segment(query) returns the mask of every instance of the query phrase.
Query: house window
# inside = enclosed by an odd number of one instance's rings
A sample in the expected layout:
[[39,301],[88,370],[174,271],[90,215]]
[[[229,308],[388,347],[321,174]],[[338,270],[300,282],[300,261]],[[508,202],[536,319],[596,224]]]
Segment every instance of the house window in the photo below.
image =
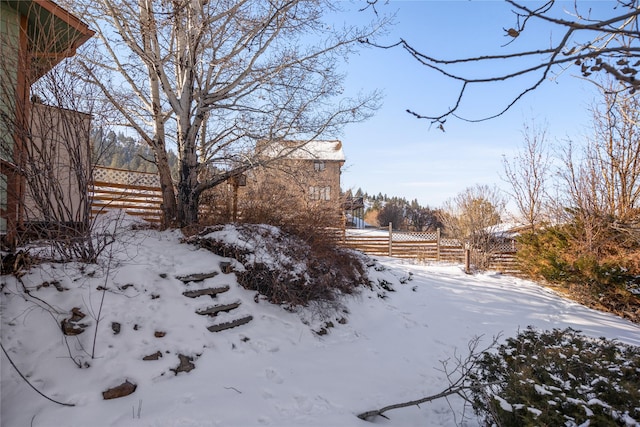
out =
[[310,186],[309,189],[309,196],[311,200],[330,200],[330,188],[329,186],[323,187],[314,186]]
[[324,171],[325,169],[325,163],[322,161],[317,160],[315,161],[314,162],[314,170],[317,172]]

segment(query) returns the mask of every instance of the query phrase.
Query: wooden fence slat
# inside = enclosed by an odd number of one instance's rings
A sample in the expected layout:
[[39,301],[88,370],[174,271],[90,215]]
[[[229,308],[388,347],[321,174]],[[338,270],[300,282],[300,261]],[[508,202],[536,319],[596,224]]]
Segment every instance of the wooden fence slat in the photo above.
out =
[[147,203],[151,203],[156,204],[156,202],[161,202],[162,199],[157,197],[141,197],[138,195],[121,196],[118,194],[108,194],[106,195],[95,193],[92,196],[93,200],[97,202],[103,202],[121,201],[129,203],[138,203],[142,204]]
[[128,190],[134,188],[137,190],[143,190],[157,192],[161,192],[161,187],[146,186],[142,185],[130,184],[112,183],[100,181],[93,181],[93,187],[104,188],[110,188],[123,189]]

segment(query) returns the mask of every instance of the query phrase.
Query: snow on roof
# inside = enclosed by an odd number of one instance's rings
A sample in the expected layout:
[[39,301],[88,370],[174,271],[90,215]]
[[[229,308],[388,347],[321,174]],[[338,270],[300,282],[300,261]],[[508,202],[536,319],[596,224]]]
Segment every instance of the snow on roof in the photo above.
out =
[[268,157],[278,157],[282,156],[287,159],[310,160],[341,161],[346,161],[342,147],[342,142],[338,140],[312,140],[297,148],[291,148],[297,143],[289,141],[273,143],[262,153]]

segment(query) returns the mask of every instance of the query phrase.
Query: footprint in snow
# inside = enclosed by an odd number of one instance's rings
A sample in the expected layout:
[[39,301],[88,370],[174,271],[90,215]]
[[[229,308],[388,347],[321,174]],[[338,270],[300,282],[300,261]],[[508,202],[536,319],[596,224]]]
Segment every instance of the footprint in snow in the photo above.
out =
[[282,384],[284,381],[281,376],[277,373],[277,371],[272,368],[267,368],[265,371],[265,375],[267,379],[277,384]]

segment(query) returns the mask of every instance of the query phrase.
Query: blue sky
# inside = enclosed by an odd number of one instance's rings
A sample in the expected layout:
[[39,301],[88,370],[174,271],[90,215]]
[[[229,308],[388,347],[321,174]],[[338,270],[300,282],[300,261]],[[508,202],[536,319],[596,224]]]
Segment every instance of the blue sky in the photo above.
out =
[[[507,185],[501,179],[503,155],[511,159],[521,145],[523,124],[533,119],[538,123],[547,123],[550,141],[574,140],[580,142],[589,132],[589,108],[597,97],[593,84],[575,77],[578,70],[572,68],[527,96],[501,117],[480,123],[470,123],[450,118],[442,132],[425,120],[419,120],[404,112],[409,109],[425,114],[441,113],[454,103],[458,92],[457,84],[425,68],[401,49],[385,50],[370,48],[351,58],[347,66],[347,92],[366,91],[381,89],[385,95],[383,107],[367,122],[347,126],[342,137],[347,158],[342,177],[343,189],[362,189],[372,194],[383,193],[417,200],[423,205],[438,207],[446,199],[475,184],[495,184],[506,189]],[[541,25],[528,25],[527,31],[507,47],[502,47],[509,39],[505,37],[503,28],[514,26],[515,21],[509,5],[500,1],[391,1],[388,5],[380,4],[379,12],[396,13],[395,24],[379,42],[394,42],[403,37],[424,53],[449,59],[518,50],[546,47],[561,34]],[[477,86],[465,99],[461,113],[472,119],[494,114],[502,109],[527,83],[521,80],[510,83]],[[580,2],[595,9],[610,10],[614,2]],[[493,71],[473,65],[463,70],[475,78],[480,73]],[[365,11],[348,15],[348,19],[359,20],[368,18]],[[497,71],[501,73],[508,64],[494,64]],[[561,6],[570,9],[574,2],[562,2]]]

